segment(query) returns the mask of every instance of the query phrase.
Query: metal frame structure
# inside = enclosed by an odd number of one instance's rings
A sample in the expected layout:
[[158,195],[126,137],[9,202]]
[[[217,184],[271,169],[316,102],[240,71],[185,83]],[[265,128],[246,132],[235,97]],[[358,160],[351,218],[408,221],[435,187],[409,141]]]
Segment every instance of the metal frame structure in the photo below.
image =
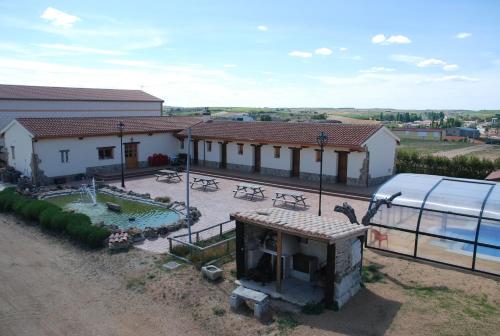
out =
[[[365,247],[373,249],[422,260],[437,263],[490,275],[500,276],[500,273],[495,273],[476,269],[477,251],[478,247],[482,247],[500,250],[500,245],[496,245],[479,242],[479,234],[482,221],[485,220],[497,222],[500,228],[500,218],[483,217],[485,207],[495,187],[500,188],[500,185],[494,182],[470,180],[454,178],[442,177],[427,191],[420,207],[406,205],[396,204],[392,206],[413,209],[419,211],[418,218],[415,229],[411,229],[388,225],[374,223],[371,220],[369,226],[382,228],[414,234],[414,245],[413,254],[408,254],[383,248],[368,245],[368,240],[365,236]],[[450,211],[445,211],[434,209],[430,209],[426,208],[427,200],[434,190],[444,181],[454,181],[462,183],[470,183],[486,185],[490,186],[482,202],[479,215],[464,214]],[[473,245],[472,262],[471,267],[467,267],[433,259],[418,256],[418,240],[419,236],[426,236],[451,241],[464,243]],[[456,237],[448,236],[422,231],[420,229],[423,211],[432,212],[471,218],[477,218],[477,222],[474,240],[465,239]],[[373,195],[368,209],[370,209],[376,200],[376,196],[384,185],[383,183]],[[393,180],[397,175],[386,182],[386,184]]]

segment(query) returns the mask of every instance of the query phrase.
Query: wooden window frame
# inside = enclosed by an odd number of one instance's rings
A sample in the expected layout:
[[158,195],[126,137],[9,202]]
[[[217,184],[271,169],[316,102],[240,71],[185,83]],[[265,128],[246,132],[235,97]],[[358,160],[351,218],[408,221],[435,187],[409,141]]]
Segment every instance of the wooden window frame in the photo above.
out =
[[10,146],[11,152],[11,156],[14,161],[15,159],[15,146]]
[[[114,152],[115,146],[108,146],[104,147],[99,147],[97,148],[98,152],[98,159],[101,160],[109,160],[114,159]],[[110,155],[106,155],[107,150],[108,151],[110,151]]]
[[244,144],[242,143],[237,143],[238,149],[237,147],[238,153],[238,155],[243,155],[244,151]]
[[184,139],[180,139],[179,142],[180,140],[180,149],[184,149],[185,148]]
[[320,162],[321,160],[321,149],[315,149],[315,162]]
[[274,157],[275,159],[279,159],[281,155],[281,146],[275,146],[273,147],[274,149]]
[[69,161],[69,150],[65,149],[67,150],[60,150],[60,155],[61,163],[68,163]]
[[212,141],[206,141],[207,145],[207,152],[212,152]]

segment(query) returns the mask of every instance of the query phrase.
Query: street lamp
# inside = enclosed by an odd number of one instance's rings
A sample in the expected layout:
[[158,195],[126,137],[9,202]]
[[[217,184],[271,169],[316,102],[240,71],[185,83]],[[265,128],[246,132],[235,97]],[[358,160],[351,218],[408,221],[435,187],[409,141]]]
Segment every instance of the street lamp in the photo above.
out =
[[122,188],[125,188],[124,171],[123,149],[123,131],[125,127],[124,123],[121,120],[118,125],[118,128],[120,132],[120,140],[121,146],[120,144],[121,162],[121,184]]
[[318,135],[317,140],[317,142],[320,147],[320,176],[319,197],[319,201],[318,216],[321,216],[322,190],[322,183],[323,163],[323,156],[324,146],[326,143],[328,139],[327,135],[323,132],[322,132]]

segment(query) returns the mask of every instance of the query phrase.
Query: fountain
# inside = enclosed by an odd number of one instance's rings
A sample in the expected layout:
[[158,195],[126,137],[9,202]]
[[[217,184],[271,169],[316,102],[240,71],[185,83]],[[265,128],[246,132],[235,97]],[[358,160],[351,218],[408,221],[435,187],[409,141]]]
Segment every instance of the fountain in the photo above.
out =
[[80,188],[80,192],[82,200],[83,198],[83,197],[87,195],[90,197],[91,201],[94,206],[97,204],[96,189],[95,182],[95,178],[92,178],[92,183],[90,188],[87,184],[83,184]]

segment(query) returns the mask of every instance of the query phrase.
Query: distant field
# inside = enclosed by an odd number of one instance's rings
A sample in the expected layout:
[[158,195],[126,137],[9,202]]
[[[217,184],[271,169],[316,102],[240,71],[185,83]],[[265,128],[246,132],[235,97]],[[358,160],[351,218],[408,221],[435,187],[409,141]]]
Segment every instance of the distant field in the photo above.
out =
[[469,147],[475,145],[471,144],[462,142],[440,141],[408,139],[401,139],[401,143],[398,150],[408,149],[417,151],[423,153],[432,153],[457,149]]
[[493,160],[500,158],[500,145],[494,145],[489,148],[484,150],[483,150],[470,153],[471,156],[473,156],[477,157],[481,159],[484,158],[488,159]]

